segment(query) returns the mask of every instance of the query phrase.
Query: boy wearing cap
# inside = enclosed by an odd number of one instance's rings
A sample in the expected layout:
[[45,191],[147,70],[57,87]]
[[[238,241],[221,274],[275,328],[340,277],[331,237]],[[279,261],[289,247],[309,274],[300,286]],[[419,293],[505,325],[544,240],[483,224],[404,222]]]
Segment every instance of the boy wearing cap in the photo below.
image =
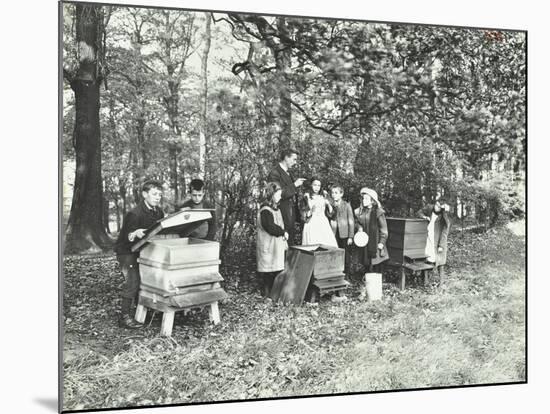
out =
[[119,326],[131,329],[137,329],[143,326],[131,316],[132,302],[137,303],[140,285],[140,278],[139,269],[137,261],[140,253],[131,251],[132,245],[140,239],[144,237],[147,229],[165,216],[160,206],[163,190],[161,182],[150,180],[144,183],[142,187],[142,199],[134,209],[127,213],[123,220],[123,224],[114,248],[125,281],[122,286],[121,297],[122,295],[121,313],[119,321]]

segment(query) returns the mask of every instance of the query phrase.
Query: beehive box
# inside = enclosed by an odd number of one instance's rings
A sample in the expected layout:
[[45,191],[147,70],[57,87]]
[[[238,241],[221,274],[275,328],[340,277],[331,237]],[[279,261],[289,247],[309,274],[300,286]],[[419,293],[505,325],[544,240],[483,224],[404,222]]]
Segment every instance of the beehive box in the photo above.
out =
[[151,288],[174,294],[181,292],[182,288],[208,283],[214,283],[224,280],[219,273],[219,243],[205,240],[190,238],[176,238],[170,239],[153,240],[142,249],[138,260],[142,287]]
[[285,266],[285,270],[276,277],[271,294],[272,300],[301,304],[309,287],[313,301],[317,292],[321,295],[330,292],[338,292],[344,290],[350,284],[345,279],[344,269],[345,253],[344,249],[316,244],[318,245],[291,246]]
[[425,257],[425,250],[428,231],[427,229],[428,221],[421,219],[397,218],[387,217],[388,233],[387,247],[391,262],[402,263],[407,261]]
[[313,273],[314,279],[317,280],[329,279],[336,276],[344,276],[345,253],[344,249],[319,244],[317,245],[292,246],[292,248],[300,251],[305,254],[314,256]]
[[[220,295],[226,297],[218,282],[224,281],[219,272],[219,256],[220,246],[217,242],[193,238],[184,237],[204,221],[212,217],[211,210],[200,210],[183,210],[170,215],[160,220],[147,231],[145,237],[133,246],[131,250],[141,252],[138,260],[141,279],[141,289],[164,297],[194,293],[193,297],[201,296],[200,292],[205,292],[209,290],[217,290]],[[171,301],[177,299],[181,302],[184,298],[172,298]]]

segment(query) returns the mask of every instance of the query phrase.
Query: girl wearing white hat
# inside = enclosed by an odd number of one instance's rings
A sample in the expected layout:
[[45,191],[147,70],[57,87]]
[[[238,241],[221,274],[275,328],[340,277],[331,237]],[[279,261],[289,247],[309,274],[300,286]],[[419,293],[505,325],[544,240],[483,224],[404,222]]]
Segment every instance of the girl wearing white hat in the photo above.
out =
[[368,236],[368,242],[366,246],[359,248],[359,262],[366,267],[367,271],[372,271],[374,266],[388,260],[388,253],[386,247],[386,243],[388,236],[387,224],[384,211],[375,191],[366,187],[360,189],[361,200],[361,204],[354,212],[356,223],[356,229],[360,232],[365,232]]

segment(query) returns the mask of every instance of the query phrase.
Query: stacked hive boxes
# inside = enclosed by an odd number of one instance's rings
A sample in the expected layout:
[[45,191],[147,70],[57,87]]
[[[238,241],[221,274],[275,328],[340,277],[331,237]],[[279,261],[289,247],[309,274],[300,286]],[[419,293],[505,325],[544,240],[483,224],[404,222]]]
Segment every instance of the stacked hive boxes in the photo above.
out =
[[168,336],[171,334],[175,311],[210,305],[210,318],[215,323],[219,323],[218,301],[228,296],[219,284],[223,279],[219,272],[219,243],[195,238],[183,237],[203,222],[211,218],[211,212],[207,210],[185,210],[170,215],[159,221],[147,231],[146,236],[132,247],[133,252],[139,250],[140,255],[138,259],[141,281],[138,307],[136,311],[136,320],[143,322],[148,308],[164,312],[161,333]]
[[226,295],[219,282],[223,280],[219,272],[219,243],[191,238],[176,238],[174,239],[164,239],[152,241],[140,252],[139,265],[141,277],[141,295],[153,299],[160,299],[169,305],[182,308],[207,304],[223,299]]

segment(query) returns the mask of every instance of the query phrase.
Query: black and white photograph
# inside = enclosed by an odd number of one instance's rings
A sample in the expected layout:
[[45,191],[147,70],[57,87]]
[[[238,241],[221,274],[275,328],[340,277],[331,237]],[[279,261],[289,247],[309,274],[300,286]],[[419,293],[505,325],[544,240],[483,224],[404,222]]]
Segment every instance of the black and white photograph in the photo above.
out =
[[492,385],[521,386],[527,382],[526,207],[527,159],[527,31],[514,28],[450,25],[255,12],[67,1],[59,2],[60,336],[60,411],[67,412],[405,391]]

